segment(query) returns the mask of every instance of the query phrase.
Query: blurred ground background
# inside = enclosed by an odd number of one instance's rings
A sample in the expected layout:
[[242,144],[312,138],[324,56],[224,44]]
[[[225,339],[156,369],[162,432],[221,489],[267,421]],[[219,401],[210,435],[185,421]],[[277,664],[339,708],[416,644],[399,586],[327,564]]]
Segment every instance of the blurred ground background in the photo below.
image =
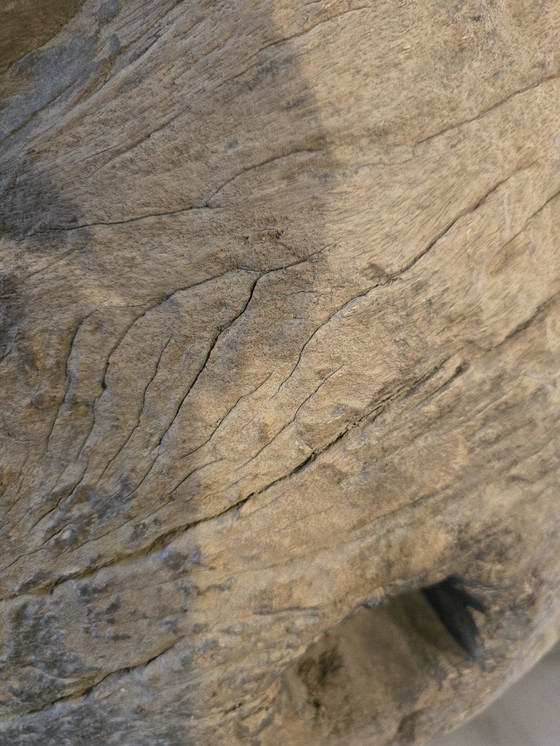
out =
[[431,742],[429,746],[560,746],[560,643],[528,673],[485,711],[452,733]]

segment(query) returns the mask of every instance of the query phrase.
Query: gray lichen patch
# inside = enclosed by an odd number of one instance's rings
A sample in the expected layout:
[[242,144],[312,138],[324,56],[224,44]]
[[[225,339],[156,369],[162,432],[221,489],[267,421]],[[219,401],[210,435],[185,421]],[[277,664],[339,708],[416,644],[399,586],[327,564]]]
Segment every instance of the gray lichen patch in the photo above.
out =
[[[68,237],[64,234],[50,233],[49,229],[65,226],[75,226],[79,221],[79,211],[71,199],[64,193],[50,174],[37,168],[20,157],[15,157],[1,163],[0,170],[0,236],[15,241],[24,241],[27,248],[35,252],[51,252],[64,245]],[[34,233],[38,235],[33,239]]]
[[117,14],[119,6],[118,0],[105,0],[101,5],[98,10],[96,14],[96,18],[101,25],[108,22]]
[[2,675],[10,678],[10,685],[6,690],[1,704],[2,714],[6,715],[38,709],[51,702],[71,693],[77,680],[83,680],[89,673],[94,679],[96,670],[88,669],[78,654],[68,648],[66,644],[64,627],[60,619],[41,598],[21,601],[8,615],[6,640],[7,644],[1,657]]
[[6,138],[15,130],[23,125],[36,113],[66,91],[74,84],[88,76],[97,64],[94,60],[97,42],[95,35],[89,36],[78,34],[67,43],[32,51],[13,66],[10,75],[28,81],[29,89],[20,95],[14,95],[5,102],[0,113],[0,138]]

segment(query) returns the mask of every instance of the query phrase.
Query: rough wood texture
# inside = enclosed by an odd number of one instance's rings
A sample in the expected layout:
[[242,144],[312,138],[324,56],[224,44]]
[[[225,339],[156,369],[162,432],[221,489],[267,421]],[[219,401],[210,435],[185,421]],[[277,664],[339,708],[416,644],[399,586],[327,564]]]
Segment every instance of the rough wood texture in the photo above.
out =
[[[558,491],[560,384],[560,5],[547,0],[366,0],[351,1],[87,0],[83,3],[30,0],[5,5],[0,52],[2,82],[0,191],[2,408],[1,744],[36,746],[419,744],[474,712],[535,661],[558,635],[560,572]],[[468,612],[480,630],[479,647],[470,655],[450,636],[418,589],[453,575],[487,610]]]

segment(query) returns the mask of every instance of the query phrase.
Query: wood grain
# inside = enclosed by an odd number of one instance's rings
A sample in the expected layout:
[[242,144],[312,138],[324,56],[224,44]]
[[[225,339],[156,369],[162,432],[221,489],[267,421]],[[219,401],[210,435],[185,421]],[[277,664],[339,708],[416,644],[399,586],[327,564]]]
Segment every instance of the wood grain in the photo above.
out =
[[[84,1],[55,35],[31,31],[3,76],[0,157],[2,534],[0,740],[8,744],[327,744],[418,744],[468,716],[535,661],[560,633],[558,529],[560,306],[560,72],[556,52],[560,28],[557,2],[322,1],[308,3],[150,0]],[[459,576],[489,609],[480,625],[484,659],[465,660],[416,592],[451,575]],[[344,662],[326,714],[307,699],[316,648],[332,637]],[[381,650],[363,642],[365,616],[380,633]],[[351,695],[365,688],[364,669],[373,676],[372,701]]]

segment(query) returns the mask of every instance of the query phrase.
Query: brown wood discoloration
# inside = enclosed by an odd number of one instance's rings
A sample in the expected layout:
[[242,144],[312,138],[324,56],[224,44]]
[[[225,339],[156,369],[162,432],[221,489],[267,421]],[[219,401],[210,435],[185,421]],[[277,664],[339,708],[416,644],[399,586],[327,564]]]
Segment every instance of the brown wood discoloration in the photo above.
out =
[[84,0],[6,0],[0,11],[0,72],[4,69],[45,43],[52,37],[77,13]]

